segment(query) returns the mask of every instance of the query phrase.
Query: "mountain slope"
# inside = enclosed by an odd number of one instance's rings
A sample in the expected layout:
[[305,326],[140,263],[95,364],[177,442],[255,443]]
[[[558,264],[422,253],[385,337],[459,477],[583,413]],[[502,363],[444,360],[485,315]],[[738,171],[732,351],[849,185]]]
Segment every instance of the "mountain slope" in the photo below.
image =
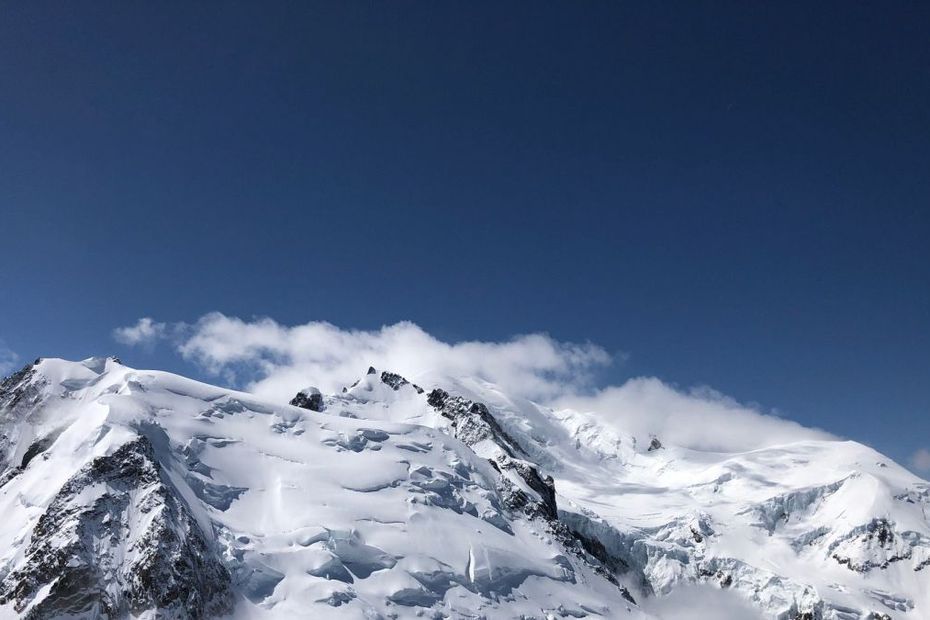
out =
[[160,372],[133,370],[112,359],[40,360],[0,384],[0,568],[0,617],[199,617],[494,618],[531,617],[682,618],[659,603],[700,587],[729,597],[762,618],[845,620],[930,617],[930,485],[868,448],[854,442],[806,441],[736,454],[701,452],[663,444],[662,438],[633,438],[580,411],[556,411],[507,395],[501,388],[477,380],[429,375],[411,379],[374,369],[333,396],[308,387],[288,405],[262,402],[251,396]]
[[158,372],[136,371],[111,360],[94,359],[79,363],[44,359],[5,382],[0,390],[4,444],[0,512],[0,608],[6,617],[118,617],[128,614],[196,618],[230,613],[242,617],[430,617],[609,616],[643,618],[613,577],[550,520],[533,514],[531,494],[507,482],[492,465],[457,439],[425,426],[332,416],[292,406],[265,404],[245,395]]
[[[414,379],[421,386],[437,385],[469,401],[484,404],[510,443],[518,445],[522,455],[553,480],[559,520],[633,587],[635,597],[648,609],[651,599],[694,584],[725,590],[754,606],[764,618],[832,619],[930,618],[930,485],[875,451],[856,442],[808,440],[740,453],[705,452],[664,445],[660,438],[637,438],[618,432],[595,417],[571,410],[556,411],[508,395],[497,386],[472,379],[425,376]],[[331,414],[420,423],[456,433],[450,422],[426,406],[413,391],[385,391],[373,374],[343,394],[320,398],[321,408]],[[494,455],[478,445],[478,454]]]

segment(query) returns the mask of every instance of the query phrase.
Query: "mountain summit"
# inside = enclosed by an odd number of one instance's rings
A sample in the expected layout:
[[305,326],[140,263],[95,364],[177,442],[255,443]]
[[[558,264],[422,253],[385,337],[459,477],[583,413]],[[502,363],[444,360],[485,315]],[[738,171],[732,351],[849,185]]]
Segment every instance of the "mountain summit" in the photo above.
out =
[[462,377],[409,377],[374,367],[341,392],[329,396],[310,386],[285,405],[158,371],[133,370],[111,357],[81,361],[39,360],[0,383],[0,617],[57,618],[581,618],[680,619],[663,602],[710,592],[760,618],[803,620],[917,619],[930,617],[930,485],[866,446],[852,442],[810,440],[739,453],[706,452],[677,447],[661,437],[632,437],[583,412],[551,409],[506,394],[506,387]]

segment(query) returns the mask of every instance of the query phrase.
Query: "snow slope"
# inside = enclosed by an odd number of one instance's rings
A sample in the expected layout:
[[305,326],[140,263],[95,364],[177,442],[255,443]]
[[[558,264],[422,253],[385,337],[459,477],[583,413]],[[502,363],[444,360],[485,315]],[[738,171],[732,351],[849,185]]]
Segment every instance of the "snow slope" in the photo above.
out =
[[[603,545],[617,574],[635,585],[634,596],[648,609],[652,598],[703,585],[726,590],[758,610],[762,618],[811,618],[835,620],[930,617],[930,485],[872,449],[851,441],[805,441],[739,453],[700,452],[662,444],[661,438],[637,438],[617,432],[594,417],[571,409],[556,411],[508,395],[497,386],[482,381],[426,375],[414,379],[423,387],[438,386],[468,399],[486,404],[503,430],[541,470],[554,478],[560,520],[576,533]],[[449,431],[449,422],[434,414],[413,394],[386,393],[372,374],[345,393],[323,398],[324,412],[374,419],[416,422]]]
[[570,539],[560,542],[550,523],[512,503],[513,493],[489,462],[451,436],[424,425],[333,416],[292,406],[261,403],[250,396],[159,372],[133,370],[111,359],[93,359],[78,363],[45,359],[4,383],[0,396],[4,442],[0,501],[0,600],[3,617],[154,617],[157,609],[168,617],[234,616],[259,618],[526,617],[566,616],[645,617]]
[[262,402],[251,396],[160,372],[132,370],[111,358],[80,361],[42,360],[0,384],[0,617],[87,617],[408,618],[547,618],[552,617],[681,618],[668,602],[724,595],[738,612],[713,617],[747,617],[832,620],[930,618],[930,485],[860,443],[808,441],[734,454],[693,451],[623,434],[581,411],[552,411],[475,379],[426,375],[410,379],[373,369],[339,394],[325,395],[308,386],[288,405]]

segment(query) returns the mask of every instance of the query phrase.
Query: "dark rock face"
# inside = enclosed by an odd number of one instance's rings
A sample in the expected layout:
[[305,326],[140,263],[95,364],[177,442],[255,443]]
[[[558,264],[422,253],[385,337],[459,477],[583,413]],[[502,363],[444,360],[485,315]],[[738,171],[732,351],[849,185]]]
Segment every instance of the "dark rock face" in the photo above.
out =
[[0,384],[0,409],[15,411],[19,406],[30,405],[39,394],[37,387],[32,382],[35,375],[35,366],[40,363],[42,359],[36,359],[34,363],[27,365],[20,370],[4,379]]
[[657,450],[662,449],[663,445],[657,437],[652,437],[647,451],[651,452]]
[[[451,420],[452,434],[467,445],[472,446],[482,441],[491,440],[499,446],[504,453],[489,462],[500,475],[497,487],[505,506],[511,510],[520,511],[533,519],[542,519],[549,533],[563,548],[589,565],[599,574],[618,587],[622,596],[635,604],[635,600],[627,589],[619,584],[614,572],[627,567],[622,560],[610,556],[597,539],[584,539],[559,519],[554,480],[551,476],[543,477],[534,464],[526,460],[527,454],[517,441],[502,428],[485,404],[468,400],[437,388],[427,394],[427,402],[443,416]],[[533,498],[504,475],[506,471],[516,473],[537,496]]]
[[543,517],[549,519],[558,519],[558,511],[556,502],[554,481],[551,476],[542,477],[536,468],[525,461],[509,460],[500,464],[502,468],[515,471],[539,497],[541,501],[537,502],[533,507]]
[[381,373],[381,381],[396,391],[405,385],[412,385],[418,394],[422,394],[424,390],[415,384],[411,384],[407,379],[398,374],[385,371]]
[[885,547],[894,541],[894,534],[889,524],[886,520],[882,519],[880,520],[876,520],[870,523],[868,536],[870,538],[874,536],[877,540],[880,546]]
[[[855,572],[866,573],[874,569],[885,569],[893,563],[912,559],[914,547],[926,544],[927,539],[912,531],[896,532],[893,524],[885,519],[874,519],[869,523],[852,531],[844,540],[834,542],[831,546],[831,557],[838,563]],[[843,542],[854,542],[853,548],[866,551],[866,557],[851,557],[841,549]],[[926,564],[919,564],[913,569],[917,571],[922,570]]]
[[36,367],[42,360],[38,359],[0,382],[0,487],[20,472],[20,463],[10,461],[17,438],[13,429],[19,421],[28,418],[35,409],[41,397],[41,380],[36,377]]
[[23,612],[44,589],[44,597],[29,609],[25,617],[39,619],[69,616],[118,617],[156,609],[160,617],[199,619],[231,610],[230,575],[215,555],[192,514],[163,475],[148,439],[139,436],[108,456],[96,458],[63,486],[33,529],[24,562],[0,581],[0,603],[13,602],[15,610]]
[[438,388],[430,392],[426,401],[444,416],[452,421],[453,435],[470,446],[489,439],[495,442],[505,453],[492,464],[499,470],[511,470],[518,474],[539,497],[538,501],[531,500],[521,491],[515,489],[513,500],[519,507],[536,512],[549,519],[557,519],[557,512],[554,483],[551,477],[542,478],[535,466],[523,459],[526,455],[520,444],[504,430],[483,403],[475,402],[448,393]]
[[313,411],[319,412],[323,411],[324,407],[322,394],[316,391],[308,394],[304,392],[299,392],[288,404]]
[[20,469],[25,469],[34,458],[47,450],[54,443],[61,431],[50,434],[36,440],[31,444],[24,454],[20,465]]
[[19,465],[11,464],[0,476],[0,487],[2,487],[11,480],[20,474],[29,464],[36,457],[40,455],[52,445],[60,432],[53,432],[46,436],[35,440],[26,450]]
[[454,431],[454,436],[470,446],[486,439],[491,439],[501,447],[509,457],[521,457],[526,455],[516,441],[502,428],[483,403],[470,401],[459,396],[454,396],[439,388],[431,391],[427,397],[427,402],[442,415],[451,420]]

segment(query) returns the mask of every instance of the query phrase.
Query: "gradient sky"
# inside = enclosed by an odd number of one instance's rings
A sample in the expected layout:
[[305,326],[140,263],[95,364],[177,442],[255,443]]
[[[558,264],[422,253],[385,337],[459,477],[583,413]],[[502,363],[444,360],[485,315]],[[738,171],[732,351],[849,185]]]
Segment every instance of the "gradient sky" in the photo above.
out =
[[148,315],[164,321],[192,321],[210,310],[241,317],[268,316],[288,325],[324,319],[343,327],[372,328],[406,318],[444,340],[498,339],[540,330],[564,341],[594,342],[627,358],[609,369],[605,382],[651,374],[680,386],[706,385],[793,419],[869,443],[902,461],[930,441],[930,3],[714,3],[711,10],[692,3],[148,3],[7,2],[0,12],[0,340],[23,361],[40,355],[73,358],[116,352],[132,365],[199,373],[167,348],[132,350],[113,342],[112,329]]

